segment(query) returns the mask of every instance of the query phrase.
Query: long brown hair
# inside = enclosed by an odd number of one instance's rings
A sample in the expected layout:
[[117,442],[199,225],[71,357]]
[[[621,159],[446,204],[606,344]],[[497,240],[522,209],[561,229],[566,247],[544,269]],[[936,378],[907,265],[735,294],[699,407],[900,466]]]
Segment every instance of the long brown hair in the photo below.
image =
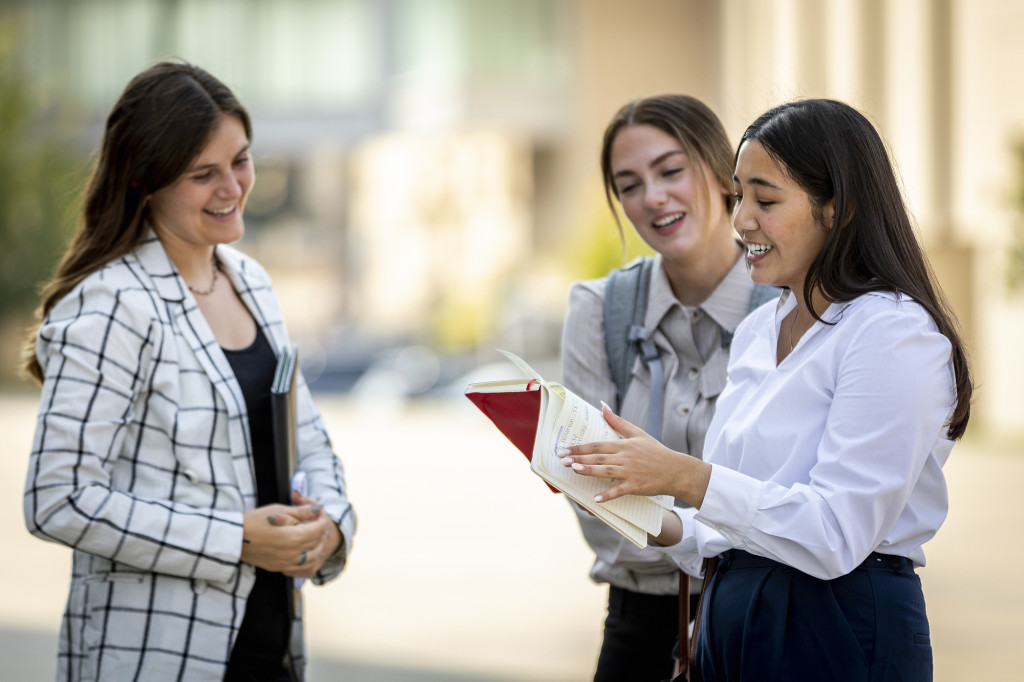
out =
[[810,267],[804,285],[804,300],[810,300],[812,290],[819,289],[830,302],[847,301],[870,291],[885,291],[908,295],[930,314],[942,334],[950,341],[957,396],[956,405],[948,426],[948,437],[960,439],[968,424],[973,386],[969,361],[958,323],[934,277],[914,230],[884,143],[870,121],[851,106],[835,100],[813,99],[785,103],[763,114],[749,126],[740,141],[755,140],[808,195],[817,209],[834,198],[834,216],[823,246]]
[[40,383],[44,378],[35,353],[36,338],[41,321],[59,301],[84,279],[104,265],[130,252],[145,234],[150,195],[178,180],[202,150],[223,114],[236,115],[242,123],[248,138],[252,139],[250,117],[245,109],[226,86],[203,69],[185,62],[165,61],[156,64],[135,76],[129,83],[108,116],[98,158],[86,191],[83,212],[78,228],[62,258],[52,279],[44,286],[36,323],[31,330],[24,349],[23,369]]
[[[611,149],[618,134],[624,128],[637,125],[648,125],[658,129],[676,139],[693,163],[704,162],[720,186],[728,189],[732,187],[733,151],[723,124],[711,109],[698,99],[687,95],[660,95],[633,100],[620,108],[606,128],[603,138],[600,160],[606,200],[615,220],[624,250],[625,236],[613,199],[618,197],[611,166]],[[727,213],[731,211],[733,202],[732,192],[728,191],[723,196]],[[705,196],[711,197],[717,194],[704,184]],[[702,183],[705,177],[700,174]]]

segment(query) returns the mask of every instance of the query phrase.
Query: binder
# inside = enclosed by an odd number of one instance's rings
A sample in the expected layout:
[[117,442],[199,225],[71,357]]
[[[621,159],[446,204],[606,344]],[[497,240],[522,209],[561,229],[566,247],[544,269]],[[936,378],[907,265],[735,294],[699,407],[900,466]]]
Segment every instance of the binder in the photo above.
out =
[[[278,503],[291,505],[291,491],[297,488],[303,495],[307,494],[305,475],[301,472],[296,472],[298,439],[297,401],[298,353],[297,346],[291,345],[285,349],[278,361],[275,371],[271,392],[276,485],[276,494]],[[301,588],[306,579],[297,577],[292,580],[294,590]],[[295,599],[294,594],[289,600],[290,616],[294,613]]]
[[292,477],[295,472],[297,459],[297,401],[298,351],[296,346],[292,345],[284,350],[277,363],[271,390],[271,397],[276,483],[276,501],[282,504],[291,504]]

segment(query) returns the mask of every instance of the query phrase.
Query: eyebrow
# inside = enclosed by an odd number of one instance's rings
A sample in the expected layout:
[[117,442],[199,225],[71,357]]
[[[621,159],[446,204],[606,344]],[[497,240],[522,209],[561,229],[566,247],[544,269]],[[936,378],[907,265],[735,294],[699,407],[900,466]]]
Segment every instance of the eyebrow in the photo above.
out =
[[[781,190],[782,188],[762,178],[754,177],[749,180],[749,184],[752,185],[762,186],[770,189]],[[742,184],[740,180],[736,174],[733,174],[732,178],[733,182]]]
[[[186,173],[193,173],[211,168],[215,168],[218,164],[214,163],[209,163],[195,166],[186,171]],[[247,142],[232,158],[236,158],[240,155],[249,151],[252,142]]]
[[[686,154],[685,150],[679,149],[667,151],[656,157],[650,162],[649,167],[655,167],[670,157],[677,154]],[[623,170],[614,174],[613,177],[617,177],[631,175],[635,175],[635,172],[628,170]]]

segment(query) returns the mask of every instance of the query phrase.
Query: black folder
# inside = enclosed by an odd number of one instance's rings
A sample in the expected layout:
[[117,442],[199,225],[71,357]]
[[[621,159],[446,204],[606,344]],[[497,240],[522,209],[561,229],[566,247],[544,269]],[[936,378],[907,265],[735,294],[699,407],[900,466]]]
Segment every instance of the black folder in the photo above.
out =
[[277,502],[291,505],[291,480],[296,468],[297,448],[297,401],[298,349],[293,345],[285,349],[278,361],[271,390],[275,467],[277,486]]

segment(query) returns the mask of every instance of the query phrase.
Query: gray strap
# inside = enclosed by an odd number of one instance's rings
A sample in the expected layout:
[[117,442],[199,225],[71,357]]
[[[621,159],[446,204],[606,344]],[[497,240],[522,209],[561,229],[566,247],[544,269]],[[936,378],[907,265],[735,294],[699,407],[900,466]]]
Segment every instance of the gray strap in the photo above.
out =
[[629,338],[630,344],[635,344],[640,352],[640,356],[650,373],[650,392],[648,408],[648,417],[645,431],[657,440],[661,438],[664,403],[664,372],[662,360],[653,339],[653,331],[638,325],[633,325],[630,329]]
[[637,351],[629,336],[631,326],[643,325],[646,312],[649,284],[654,258],[637,258],[625,267],[611,271],[607,278],[603,305],[605,344],[611,376],[617,391],[615,408],[618,412],[631,380]]

